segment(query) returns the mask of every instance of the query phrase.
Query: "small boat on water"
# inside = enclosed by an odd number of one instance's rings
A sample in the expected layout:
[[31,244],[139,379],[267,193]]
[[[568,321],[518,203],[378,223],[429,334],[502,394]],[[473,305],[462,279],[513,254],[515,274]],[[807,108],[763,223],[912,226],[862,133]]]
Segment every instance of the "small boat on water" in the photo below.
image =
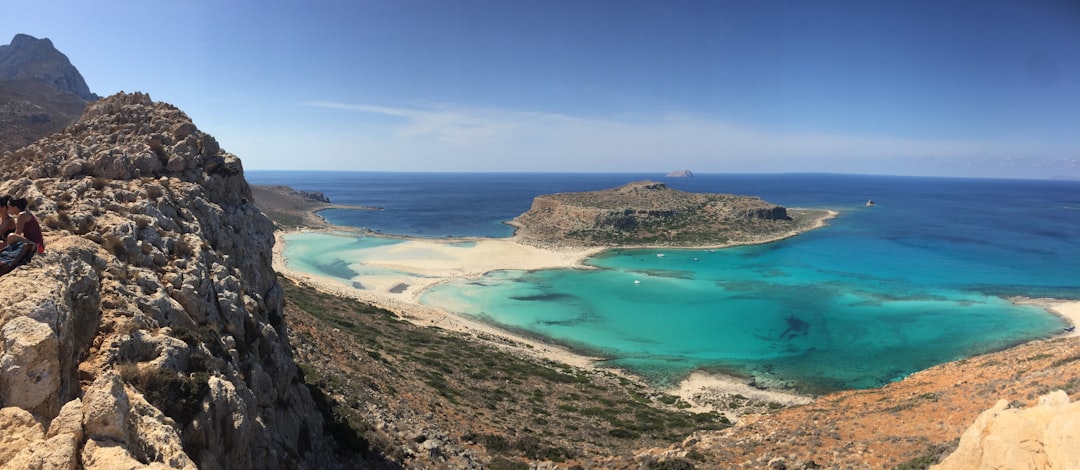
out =
[[867,201],[865,205],[868,207],[872,207],[876,205],[875,201],[871,199]]
[[642,283],[638,280],[634,280],[634,282],[633,280],[634,284],[638,284]]
[[655,255],[658,257],[663,257],[666,255],[662,253],[659,253]]

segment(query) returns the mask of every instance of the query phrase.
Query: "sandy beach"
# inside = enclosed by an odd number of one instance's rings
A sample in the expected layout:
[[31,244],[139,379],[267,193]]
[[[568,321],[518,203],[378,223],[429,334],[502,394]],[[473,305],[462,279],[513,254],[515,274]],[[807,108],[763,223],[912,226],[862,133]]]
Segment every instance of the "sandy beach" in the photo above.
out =
[[1049,310],[1063,317],[1074,327],[1073,330],[1067,333],[1066,336],[1071,337],[1080,337],[1080,332],[1075,327],[1080,324],[1080,301],[1074,301],[1072,302],[1059,302],[1049,307]]
[[[363,289],[352,287],[332,278],[314,275],[290,269],[284,254],[284,234],[298,232],[275,232],[274,269],[294,279],[305,282],[321,290],[354,298],[394,312],[418,325],[433,326],[479,338],[496,339],[495,343],[511,347],[514,351],[585,368],[593,368],[598,358],[581,355],[567,349],[508,332],[478,321],[452,314],[420,303],[419,296],[427,288],[456,279],[476,279],[488,272],[499,269],[534,269],[583,267],[581,262],[600,249],[543,249],[521,244],[510,239],[444,240],[422,239],[403,239],[402,243],[374,250],[372,259],[363,262],[370,265],[401,271],[401,275],[364,277]],[[327,230],[304,230],[323,232]]]

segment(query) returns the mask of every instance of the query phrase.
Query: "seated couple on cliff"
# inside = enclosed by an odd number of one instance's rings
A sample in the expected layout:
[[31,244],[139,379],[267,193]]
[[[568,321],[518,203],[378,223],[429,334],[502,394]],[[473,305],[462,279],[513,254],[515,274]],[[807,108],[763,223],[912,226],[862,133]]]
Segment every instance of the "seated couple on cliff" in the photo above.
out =
[[6,274],[15,268],[30,261],[35,253],[43,253],[45,245],[40,225],[36,217],[27,209],[28,201],[24,198],[14,198],[5,195],[0,197],[0,225],[0,275]]

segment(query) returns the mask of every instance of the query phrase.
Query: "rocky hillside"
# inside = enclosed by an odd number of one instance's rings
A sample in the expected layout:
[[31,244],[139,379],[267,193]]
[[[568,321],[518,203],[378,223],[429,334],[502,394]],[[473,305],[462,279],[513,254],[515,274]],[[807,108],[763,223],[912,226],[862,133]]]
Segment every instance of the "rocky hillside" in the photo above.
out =
[[213,137],[198,130],[185,114],[171,105],[152,102],[147,94],[120,94],[92,103],[75,124],[32,145],[4,155],[0,165],[0,192],[27,198],[46,231],[47,252],[0,278],[5,300],[0,309],[0,468],[139,468],[145,466],[212,469],[273,468],[340,468],[333,441],[323,435],[323,420],[294,363],[283,317],[283,292],[271,267],[272,224],[254,205],[238,158],[222,150]]
[[659,182],[641,181],[606,190],[536,196],[530,210],[514,219],[513,224],[519,228],[517,234],[523,239],[543,243],[627,246],[632,245],[720,245],[751,242],[779,238],[808,227],[814,221],[824,216],[824,211],[789,211],[783,207],[768,203],[756,197],[721,194],[689,193],[672,189]]
[[[980,466],[979,453],[970,451],[975,448],[1006,450],[1037,449],[1046,454],[1059,454],[1071,448],[1077,434],[1058,433],[1048,426],[1025,425],[1026,429],[1007,429],[1027,419],[999,420],[1000,426],[989,425],[979,414],[996,406],[991,414],[1017,413],[1021,416],[1042,406],[1040,396],[1055,392],[1055,414],[1067,410],[1058,391],[1080,397],[1080,337],[1031,342],[1009,349],[937,366],[877,389],[841,391],[816,398],[812,403],[758,416],[747,416],[735,427],[719,432],[702,432],[669,449],[647,451],[657,459],[687,459],[698,462],[699,468],[754,469],[770,468],[891,469],[924,469],[956,449],[959,438],[962,451],[951,468],[1072,468],[1053,466]],[[968,445],[965,431],[984,437],[978,445]],[[1077,423],[1074,417],[1057,424]],[[973,424],[981,431],[969,431]]]
[[38,80],[25,79],[21,80],[0,81],[0,153],[21,148],[45,136],[59,131],[77,120],[85,108],[87,103],[73,94],[57,90]]
[[15,36],[10,45],[0,46],[0,153],[25,146],[45,136],[59,131],[76,120],[85,108],[88,100],[99,99],[88,88],[82,77],[63,54],[56,50],[48,39],[38,39],[21,34]]

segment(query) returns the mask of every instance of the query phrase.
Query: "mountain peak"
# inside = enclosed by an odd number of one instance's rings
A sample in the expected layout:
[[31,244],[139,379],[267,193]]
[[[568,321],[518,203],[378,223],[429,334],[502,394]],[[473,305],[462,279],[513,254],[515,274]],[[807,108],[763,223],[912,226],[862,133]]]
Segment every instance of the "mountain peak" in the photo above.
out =
[[11,42],[11,46],[17,48],[31,47],[40,43],[42,45],[51,48],[53,48],[52,42],[47,38],[39,39],[29,35],[21,33],[17,33]]
[[93,101],[100,98],[91,92],[84,79],[77,69],[72,65],[66,55],[57,50],[49,38],[39,39],[32,36],[20,33],[15,35],[10,45],[0,45],[0,81],[10,80],[33,79],[43,81],[52,88],[73,94],[86,101]]

